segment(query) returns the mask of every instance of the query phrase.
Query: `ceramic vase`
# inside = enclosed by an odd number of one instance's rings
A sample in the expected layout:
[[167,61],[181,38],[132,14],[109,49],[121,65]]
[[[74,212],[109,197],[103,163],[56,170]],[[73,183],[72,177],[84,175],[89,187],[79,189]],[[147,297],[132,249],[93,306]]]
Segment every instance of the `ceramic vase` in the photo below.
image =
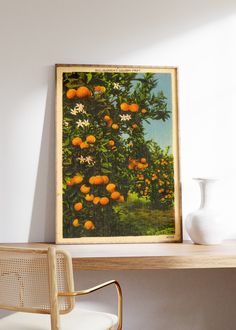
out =
[[219,181],[215,179],[197,178],[195,179],[198,183],[200,188],[201,196],[201,203],[199,209],[189,214],[186,219],[186,229],[192,241],[197,244],[209,245],[216,244],[220,244],[223,239],[223,228],[221,218],[219,214],[215,209],[214,204],[214,192],[215,184]]

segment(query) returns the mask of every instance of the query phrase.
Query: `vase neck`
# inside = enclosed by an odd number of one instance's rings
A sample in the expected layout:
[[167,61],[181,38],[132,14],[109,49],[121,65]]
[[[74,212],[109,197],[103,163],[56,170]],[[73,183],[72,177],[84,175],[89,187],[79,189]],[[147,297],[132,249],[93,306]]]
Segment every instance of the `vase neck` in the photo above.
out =
[[199,185],[201,193],[201,198],[200,209],[212,208],[213,207],[213,194],[214,196],[213,190],[215,181],[203,180],[199,180]]

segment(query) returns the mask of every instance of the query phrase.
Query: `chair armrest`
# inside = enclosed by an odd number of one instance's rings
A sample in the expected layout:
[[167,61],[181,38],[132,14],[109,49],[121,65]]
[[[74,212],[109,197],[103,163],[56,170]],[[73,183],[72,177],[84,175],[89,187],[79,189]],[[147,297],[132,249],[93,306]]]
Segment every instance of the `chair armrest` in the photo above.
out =
[[122,304],[123,306],[122,292],[121,288],[119,284],[116,280],[110,280],[110,281],[100,284],[91,288],[79,291],[69,292],[58,292],[58,296],[67,296],[72,297],[84,295],[94,292],[110,285],[114,284],[116,287],[118,298],[118,325],[117,330],[121,330],[122,328]]

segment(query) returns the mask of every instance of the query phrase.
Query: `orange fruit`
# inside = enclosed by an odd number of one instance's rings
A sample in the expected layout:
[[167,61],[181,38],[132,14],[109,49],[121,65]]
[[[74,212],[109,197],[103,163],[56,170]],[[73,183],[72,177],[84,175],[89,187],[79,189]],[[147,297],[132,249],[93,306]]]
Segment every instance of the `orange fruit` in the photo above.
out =
[[119,129],[119,125],[114,123],[114,125],[113,123],[111,127],[115,130],[118,130]]
[[94,197],[94,195],[92,194],[87,194],[85,197],[86,201],[93,201]]
[[74,208],[76,211],[80,211],[81,210],[83,206],[81,202],[76,203],[74,204]]
[[96,206],[100,201],[100,197],[94,197],[93,202]]
[[134,103],[129,106],[129,110],[132,112],[138,112],[139,108],[138,104]]
[[101,90],[101,86],[95,86],[94,90],[97,92],[100,92]]
[[109,140],[108,144],[111,146],[114,146],[115,144],[114,140]]
[[89,187],[84,184],[84,185],[81,186],[80,191],[85,194],[89,193],[90,189],[90,187]]
[[111,117],[107,115],[105,115],[103,119],[105,120],[103,121],[109,122],[111,119]]
[[86,141],[91,144],[95,143],[96,139],[94,135],[90,135],[86,137]]
[[108,184],[109,180],[108,176],[104,175],[102,176],[103,184]]
[[84,226],[85,229],[89,230],[93,230],[95,227],[94,223],[90,220],[86,220],[88,221],[85,221]]
[[73,186],[74,182],[73,183],[73,179],[72,179],[66,183],[68,187],[69,186]]
[[138,169],[144,169],[144,165],[142,163],[138,163],[138,166],[137,164]]
[[77,146],[75,145],[80,145],[82,143],[82,139],[80,137],[76,137],[72,139],[72,145]]
[[66,97],[69,99],[73,99],[76,95],[76,90],[74,89],[69,89],[66,93]]
[[103,184],[103,180],[102,176],[95,176],[93,182],[94,180],[94,184],[96,185]]
[[105,197],[101,197],[100,200],[100,204],[103,205],[103,206],[108,204],[109,202],[109,198]]
[[72,225],[75,227],[79,227],[80,225],[79,220],[77,218],[73,220]]
[[123,111],[128,111],[130,107],[127,103],[123,102],[125,103],[121,103],[120,105],[120,109]]
[[111,198],[114,200],[118,200],[120,198],[121,194],[119,192],[115,191],[111,193]]
[[147,112],[147,110],[146,109],[142,109],[141,111],[143,114]]
[[129,164],[128,167],[128,169],[132,170],[133,168],[134,170],[134,165],[133,164]]
[[83,149],[89,148],[89,144],[87,142],[83,142],[80,144],[80,148]]
[[121,194],[118,200],[119,203],[123,203],[124,201],[124,196],[122,195]]
[[112,126],[113,122],[113,120],[111,119],[107,122],[107,126],[110,127]]
[[96,92],[99,92],[104,93],[106,90],[107,89],[103,86],[95,86],[95,88],[94,88]]
[[144,164],[147,162],[146,159],[147,158],[141,158],[140,161],[143,165]]
[[137,129],[138,128],[137,124],[133,124],[132,127],[133,129]]
[[106,190],[111,193],[115,191],[116,187],[116,185],[112,183],[111,183],[106,186]]
[[82,182],[83,180],[83,176],[79,175],[75,176],[72,178],[72,182],[76,184],[78,184]]
[[91,176],[89,179],[89,183],[92,184],[94,184],[94,180],[95,176]]
[[81,87],[79,87],[76,91],[76,96],[79,98],[84,98],[89,97],[91,96],[91,92],[90,91],[87,87],[83,86]]

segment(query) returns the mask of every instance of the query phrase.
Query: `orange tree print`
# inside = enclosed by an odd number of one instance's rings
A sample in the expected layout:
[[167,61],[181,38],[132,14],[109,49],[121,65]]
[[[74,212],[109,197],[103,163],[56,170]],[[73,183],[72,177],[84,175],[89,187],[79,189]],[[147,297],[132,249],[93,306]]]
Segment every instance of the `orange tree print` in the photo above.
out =
[[[173,158],[168,149],[162,150],[156,141],[145,139],[145,124],[150,120],[165,121],[170,117],[170,113],[167,109],[166,98],[162,91],[154,92],[155,87],[159,84],[155,74],[147,73],[142,74],[130,73],[74,73],[63,73],[63,220],[64,237],[145,235],[161,233],[165,228],[165,224],[151,219],[151,223],[142,223],[143,219],[152,212],[170,212],[165,218],[169,218],[168,226],[172,228],[168,233],[173,232],[173,209],[174,195],[173,172]],[[130,222],[131,215],[138,206],[137,201],[142,209],[141,222],[137,216]]]

